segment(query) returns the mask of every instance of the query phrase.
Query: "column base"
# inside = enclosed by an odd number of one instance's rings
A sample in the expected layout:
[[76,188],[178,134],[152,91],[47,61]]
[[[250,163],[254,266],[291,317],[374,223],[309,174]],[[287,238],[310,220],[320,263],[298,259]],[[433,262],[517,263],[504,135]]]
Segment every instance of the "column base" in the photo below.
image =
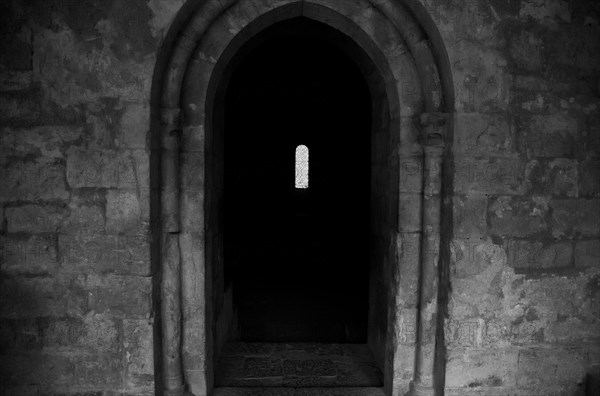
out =
[[182,387],[174,389],[164,389],[163,392],[163,396],[183,396],[185,392],[185,390],[183,386]]
[[405,396],[434,396],[434,388],[431,386],[425,386],[417,383],[413,381],[411,381],[410,386],[410,388],[408,392]]

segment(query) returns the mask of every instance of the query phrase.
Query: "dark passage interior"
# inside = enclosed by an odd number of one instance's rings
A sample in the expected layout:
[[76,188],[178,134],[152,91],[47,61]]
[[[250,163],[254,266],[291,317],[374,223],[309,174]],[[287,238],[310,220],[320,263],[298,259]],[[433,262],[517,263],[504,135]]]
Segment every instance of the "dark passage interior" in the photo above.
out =
[[[225,229],[225,288],[232,286],[234,307],[237,312],[237,339],[248,342],[308,342],[367,343],[367,329],[369,270],[369,230],[371,101],[367,84],[352,60],[332,44],[318,37],[320,24],[299,19],[269,29],[269,33],[255,40],[232,74],[225,98]],[[305,145],[309,151],[309,186],[305,189],[295,188],[295,152],[298,145]]]

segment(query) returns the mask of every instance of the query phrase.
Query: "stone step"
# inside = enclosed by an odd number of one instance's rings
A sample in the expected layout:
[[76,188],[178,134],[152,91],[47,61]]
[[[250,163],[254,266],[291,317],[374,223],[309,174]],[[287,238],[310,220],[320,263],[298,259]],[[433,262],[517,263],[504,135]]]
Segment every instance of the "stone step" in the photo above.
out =
[[375,364],[369,348],[364,344],[280,343],[239,343],[226,343],[219,356],[216,374],[216,386],[234,388],[328,388],[332,389],[351,388],[376,388],[382,386],[382,373]]
[[383,388],[377,387],[366,387],[358,388],[353,388],[216,388],[213,396],[384,396]]

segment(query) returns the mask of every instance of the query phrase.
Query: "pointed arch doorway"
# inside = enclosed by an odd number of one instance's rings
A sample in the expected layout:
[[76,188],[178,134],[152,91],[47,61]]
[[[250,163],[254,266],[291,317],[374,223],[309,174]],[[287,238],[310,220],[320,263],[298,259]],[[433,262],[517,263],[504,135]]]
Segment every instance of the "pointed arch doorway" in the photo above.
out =
[[[334,334],[320,342],[364,342],[383,375],[384,395],[410,390],[414,394],[433,394],[436,373],[434,367],[438,281],[441,178],[439,174],[448,127],[443,91],[448,82],[440,76],[432,48],[411,9],[394,2],[357,0],[345,2],[313,1],[195,1],[184,7],[163,67],[156,67],[161,96],[153,110],[161,119],[154,135],[161,148],[153,158],[160,158],[160,218],[154,227],[161,245],[155,256],[161,269],[160,288],[161,363],[156,382],[165,394],[213,395],[216,362],[227,341],[244,336],[243,331],[263,322],[260,311],[250,311],[242,306],[266,288],[239,283],[240,278],[247,279],[248,248],[240,245],[245,238],[261,243],[274,231],[277,247],[262,245],[262,250],[272,249],[289,256],[291,242],[305,236],[298,253],[287,258],[301,275],[306,264],[333,259],[331,274],[320,278],[313,275],[327,266],[308,267],[309,281],[326,278],[324,292],[349,273],[365,297],[340,309],[350,315],[338,315],[341,305],[337,301],[322,315],[326,320],[312,330],[309,322],[287,324],[289,330],[301,328],[299,339]],[[260,70],[261,66],[243,64],[285,35],[292,48],[307,47],[303,59],[320,48],[329,63],[343,60],[347,62],[339,76],[354,69],[356,84],[340,85],[331,90],[335,100],[344,104],[337,110],[332,107],[319,118],[303,117],[286,128],[265,132],[267,145],[254,144],[261,139],[254,130],[252,145],[244,144],[244,116],[256,115],[258,110],[247,110],[253,101],[230,104],[245,84],[238,70]],[[248,177],[235,186],[243,172],[261,172],[261,160],[249,166],[244,157],[268,148],[274,174],[269,183],[251,192],[267,191],[294,171],[293,152],[304,136],[314,162],[310,162],[309,191],[296,191],[290,175],[290,189],[282,188],[279,216],[262,214],[248,221],[246,233],[240,233],[240,196],[261,178]],[[328,223],[314,224],[318,210],[336,220],[331,222],[357,233],[345,249],[326,240]],[[358,194],[347,203],[335,204],[351,194],[330,175],[341,170],[357,175]],[[246,333],[263,341],[283,341],[292,334],[263,327]],[[342,155],[325,155],[341,143],[350,143],[349,152],[357,161],[344,168]],[[349,105],[341,127],[348,135],[337,138],[330,128]],[[330,200],[330,210],[320,208],[309,192]],[[279,259],[262,268],[271,276],[281,268]],[[349,260],[367,264],[343,271],[339,268]],[[311,243],[319,253],[312,257],[303,257]],[[277,230],[283,227],[298,238],[284,238]],[[280,88],[274,88],[269,102],[279,106],[285,102],[273,100]],[[316,104],[302,114],[313,115],[320,111]],[[266,198],[249,198],[254,205],[264,205]],[[287,119],[280,110],[274,118],[283,124]],[[305,133],[318,123],[322,133]],[[330,188],[318,178],[335,180]],[[290,156],[276,160],[288,147]],[[338,236],[332,240],[343,244],[349,242]],[[263,253],[258,257],[267,261],[273,256]],[[344,295],[343,288],[333,289],[336,295]],[[270,302],[283,300],[271,293]],[[302,284],[291,282],[285,291]],[[314,306],[306,305],[306,312],[314,312]],[[323,79],[332,83],[335,73]],[[316,76],[327,76],[322,67]],[[339,95],[348,85],[355,88]],[[308,98],[296,92],[302,103]],[[305,90],[305,81],[295,90]],[[352,96],[363,89],[367,94]],[[264,316],[277,320],[267,311]]]
[[[359,70],[345,54],[327,41],[327,26],[305,18],[296,18],[275,25],[257,35],[238,52],[244,57],[237,63],[227,86],[224,114],[224,263],[225,289],[231,286],[234,316],[229,329],[230,338],[250,342],[367,342],[369,235],[370,147],[371,105],[368,87]],[[308,169],[304,183],[296,184],[296,167]],[[296,152],[304,158],[304,164],[296,164]]]

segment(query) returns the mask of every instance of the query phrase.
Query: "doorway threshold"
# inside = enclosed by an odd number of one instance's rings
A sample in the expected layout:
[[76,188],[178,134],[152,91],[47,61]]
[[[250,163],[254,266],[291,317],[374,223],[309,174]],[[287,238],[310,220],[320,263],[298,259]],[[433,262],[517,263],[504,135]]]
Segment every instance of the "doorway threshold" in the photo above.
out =
[[383,396],[382,373],[375,363],[367,344],[315,343],[259,343],[233,342],[225,344],[219,356],[216,373],[215,396],[257,395],[272,396],[279,395],[306,396],[318,395],[345,396],[363,395],[370,396]]
[[213,396],[384,396],[383,388],[377,387],[367,387],[363,388],[356,387],[352,388],[216,388]]

